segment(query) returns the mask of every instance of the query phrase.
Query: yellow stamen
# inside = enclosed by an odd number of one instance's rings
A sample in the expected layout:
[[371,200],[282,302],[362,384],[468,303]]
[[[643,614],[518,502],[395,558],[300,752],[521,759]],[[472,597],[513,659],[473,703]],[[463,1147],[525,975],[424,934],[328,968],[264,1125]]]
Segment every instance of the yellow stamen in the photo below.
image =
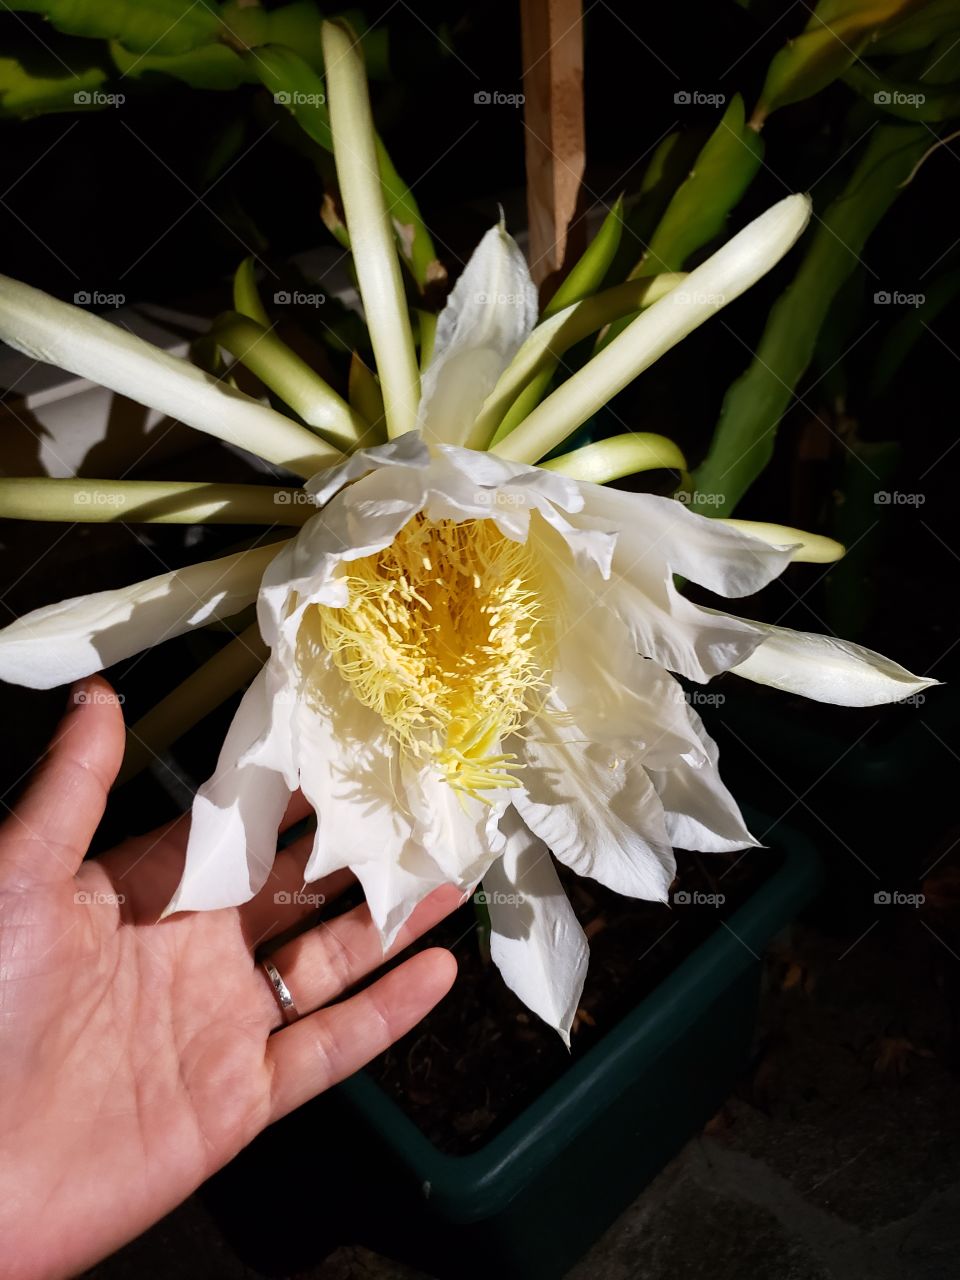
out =
[[534,551],[503,536],[491,521],[430,521],[419,515],[407,524],[386,550],[344,565],[349,598],[345,607],[317,606],[323,643],[360,702],[377,712],[406,752],[439,768],[450,785],[473,796],[502,787],[516,786],[514,756],[500,753],[500,743],[521,728],[531,711],[531,696],[546,681],[554,622]]

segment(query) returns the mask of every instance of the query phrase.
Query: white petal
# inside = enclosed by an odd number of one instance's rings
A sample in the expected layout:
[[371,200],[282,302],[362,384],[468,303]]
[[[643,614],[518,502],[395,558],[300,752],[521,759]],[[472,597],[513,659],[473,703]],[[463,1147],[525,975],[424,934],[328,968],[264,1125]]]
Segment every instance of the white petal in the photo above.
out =
[[573,519],[581,531],[590,535],[603,534],[614,541],[612,557],[604,582],[597,551],[591,568],[582,554],[567,555],[555,532],[532,525],[533,535],[543,540],[545,572],[552,570],[558,583],[557,589],[571,612],[566,625],[574,625],[578,618],[588,625],[595,610],[608,607],[627,628],[634,651],[667,669],[704,683],[746,658],[762,639],[764,633],[753,624],[694,605],[675,589],[672,571],[659,554],[651,553],[632,562],[622,549],[620,534],[612,530],[609,522],[577,514]]
[[557,1030],[569,1048],[569,1032],[579,1001],[588,967],[588,941],[562,888],[547,847],[508,812],[501,825],[507,835],[506,851],[487,871],[483,883],[491,924],[490,954],[509,988],[538,1016]]
[[625,896],[664,901],[676,867],[665,827],[662,807],[652,784],[636,758],[609,746],[587,742],[578,726],[561,724],[559,715],[543,715],[527,729],[528,738],[516,747],[525,765],[522,775],[525,793],[514,792],[513,804],[528,827],[538,835],[558,858],[580,875],[591,877]]
[[198,791],[194,801],[184,871],[178,887],[164,914],[185,910],[210,910],[239,905],[255,896],[265,884],[275,858],[278,828],[291,794],[281,773],[256,765],[240,763],[245,751],[263,734],[269,719],[266,678],[262,670],[246,692],[224,741],[214,774]]
[[297,709],[297,753],[302,791],[316,810],[318,825],[313,849],[305,871],[305,881],[312,881],[348,865],[356,874],[386,950],[418,902],[449,878],[411,836],[412,826],[394,750],[376,714],[361,704],[326,657],[318,659]]
[[449,882],[468,892],[480,881],[494,858],[502,851],[504,843],[498,823],[510,799],[508,792],[487,793],[483,801],[456,792],[435,768],[429,767],[411,773],[406,788],[407,800],[414,819],[413,838],[416,844],[427,849]]
[[340,452],[297,423],[198,369],[187,361],[159,349],[121,327],[0,274],[0,338],[21,353],[89,380],[200,430],[307,476],[339,459]]
[[256,599],[263,573],[280,548],[275,544],[190,566],[121,588],[74,598],[30,612],[0,631],[0,679],[34,688],[52,688],[95,672],[191,629],[237,613]]
[[423,469],[429,465],[430,454],[419,433],[411,431],[384,444],[357,451],[337,466],[322,471],[308,479],[304,485],[305,490],[312,494],[319,507],[323,507],[337,493],[350,483],[373,470],[393,467]]
[[871,706],[900,701],[938,684],[936,679],[916,676],[895,662],[869,649],[831,636],[798,632],[762,623],[751,623],[762,630],[765,639],[747,660],[732,668],[735,673],[753,681],[827,703],[846,706]]
[[629,573],[633,568],[666,564],[671,571],[727,598],[754,594],[780,575],[792,559],[793,546],[775,546],[729,525],[694,513],[678,501],[649,494],[637,494],[581,482],[584,515],[601,519],[618,532],[618,562],[623,565],[621,572]]
[[664,808],[666,829],[674,847],[705,852],[727,852],[759,846],[746,827],[738,805],[722,781],[718,769],[718,753],[716,745],[706,732],[699,717],[691,708],[686,711],[693,739],[691,748],[679,756],[669,768],[648,771]]
[[465,267],[438,318],[433,357],[422,378],[418,425],[428,440],[463,445],[485,399],[534,326],[538,308],[537,293],[521,251],[501,224],[487,231]]

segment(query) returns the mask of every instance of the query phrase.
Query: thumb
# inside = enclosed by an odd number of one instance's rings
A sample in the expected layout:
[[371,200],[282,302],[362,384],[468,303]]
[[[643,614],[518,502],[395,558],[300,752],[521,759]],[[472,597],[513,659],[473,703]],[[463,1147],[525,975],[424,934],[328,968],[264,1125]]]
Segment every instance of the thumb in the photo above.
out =
[[119,699],[103,677],[93,676],[77,682],[70,690],[68,708],[48,749],[34,771],[21,798],[0,827],[0,867],[5,878],[12,874],[23,883],[42,883],[75,875],[104,812],[108,792],[117,774],[124,749],[125,733]]

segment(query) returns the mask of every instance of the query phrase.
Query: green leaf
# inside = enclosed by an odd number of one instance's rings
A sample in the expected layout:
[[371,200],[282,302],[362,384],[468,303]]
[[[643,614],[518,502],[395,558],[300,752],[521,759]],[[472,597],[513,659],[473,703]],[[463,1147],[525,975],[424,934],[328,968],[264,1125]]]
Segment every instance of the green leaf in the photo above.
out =
[[238,52],[224,44],[210,43],[177,54],[133,53],[117,40],[112,40],[109,46],[111,56],[118,70],[125,79],[140,79],[147,75],[165,75],[185,83],[193,88],[204,90],[232,90],[244,84],[257,83],[257,78]]
[[619,247],[622,229],[623,199],[621,194],[608,212],[596,234],[583,254],[570,270],[543,311],[541,320],[596,292],[602,283]]
[[931,138],[925,126],[908,127],[891,124],[876,128],[845,190],[829,205],[811,233],[806,254],[793,281],[773,307],[752,363],[727,391],[709,453],[695,475],[698,490],[713,495],[710,514],[727,515],[771,459],[778,425],[793,400],[793,391],[810,362],[821,326],[841,286],[854,270],[868,238],[894,200]]
[[692,254],[723,233],[729,213],[739,202],[759,168],[763,154],[763,143],[758,133],[747,124],[743,99],[738,93],[733,97],[720,122],[701,150],[690,173],[673,196],[651,239],[647,250],[633,274],[646,276],[681,270]]
[[909,121],[943,122],[960,114],[960,87],[934,88],[923,81],[903,81],[887,78],[862,65],[851,67],[843,78],[847,85],[882,112]]
[[95,94],[108,77],[103,66],[88,64],[71,74],[57,60],[32,53],[22,61],[16,57],[0,56],[0,118],[26,118],[46,113],[98,109],[108,104],[96,101]]
[[784,106],[811,97],[843,75],[857,59],[860,53],[886,29],[900,21],[909,11],[917,6],[917,0],[820,0],[802,33],[787,43],[772,59],[753,121],[758,127],[772,111]]
[[8,0],[4,7],[15,12],[27,12],[42,15],[57,30],[66,34],[120,41],[127,48],[137,53],[180,54],[218,39],[221,32],[220,10],[217,4],[207,0],[136,0],[135,4],[127,0]]

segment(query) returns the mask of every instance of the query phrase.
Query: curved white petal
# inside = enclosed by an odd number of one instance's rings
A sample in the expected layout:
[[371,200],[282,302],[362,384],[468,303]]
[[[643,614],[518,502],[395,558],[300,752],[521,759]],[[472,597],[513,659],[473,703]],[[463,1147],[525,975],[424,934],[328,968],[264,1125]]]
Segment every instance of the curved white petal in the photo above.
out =
[[692,745],[677,757],[669,768],[647,769],[664,808],[666,828],[673,847],[706,852],[729,852],[760,845],[747,829],[738,805],[719,775],[717,746],[706,732],[698,715],[688,707],[685,712],[691,731]]
[[51,688],[93,673],[185,631],[237,613],[256,599],[262,576],[280,548],[274,544],[171,571],[126,587],[74,598],[30,612],[0,631],[0,679],[34,688]]
[[547,847],[508,810],[501,824],[507,838],[504,854],[491,865],[484,877],[483,886],[491,922],[490,954],[509,988],[536,1014],[557,1030],[569,1048],[570,1028],[577,1009],[587,971],[589,951],[587,939],[562,888]]
[[583,515],[603,520],[619,534],[615,569],[628,576],[637,570],[658,570],[661,563],[677,574],[725,597],[740,597],[756,593],[781,574],[793,557],[794,545],[778,546],[711,518],[694,513],[678,501],[649,494],[637,494],[582,482],[578,483],[584,499]]
[[306,476],[339,459],[340,452],[297,423],[198,369],[185,359],[164,352],[121,327],[0,274],[0,338],[21,353],[90,380],[182,422]]
[[428,440],[463,445],[484,400],[535,325],[538,306],[537,293],[524,258],[514,240],[500,223],[485,234],[471,256],[439,316],[432,359],[422,378],[418,425]]
[[386,950],[418,902],[450,878],[412,837],[412,824],[394,749],[375,713],[361,704],[326,657],[321,655],[309,673],[296,707],[296,750],[301,790],[317,812],[317,831],[304,878],[309,882],[349,865],[359,881]]
[[765,637],[761,645],[744,661],[732,668],[736,674],[757,682],[823,702],[846,706],[874,706],[903,700],[939,683],[936,679],[916,676],[895,662],[869,649],[831,636],[799,632],[762,623],[751,623],[762,631]]
[[491,862],[505,846],[498,823],[511,798],[506,791],[487,793],[484,801],[456,792],[435,768],[428,767],[415,772],[411,769],[406,789],[407,801],[413,816],[413,838],[416,844],[425,849],[444,874],[447,881],[467,891],[473,888],[485,874]]
[[198,791],[194,800],[184,871],[179,885],[163,915],[183,910],[211,910],[239,905],[255,896],[265,884],[275,858],[279,825],[291,794],[282,774],[259,765],[241,763],[245,752],[264,733],[269,721],[270,708],[265,671],[261,671],[246,692],[224,741],[214,774]]
[[675,862],[665,827],[662,807],[651,782],[627,742],[618,748],[591,742],[576,724],[563,724],[559,712],[542,715],[516,748],[525,765],[522,775],[524,791],[514,793],[513,804],[528,827],[545,842],[557,858],[581,875],[592,877],[624,896],[664,901],[675,872]]

